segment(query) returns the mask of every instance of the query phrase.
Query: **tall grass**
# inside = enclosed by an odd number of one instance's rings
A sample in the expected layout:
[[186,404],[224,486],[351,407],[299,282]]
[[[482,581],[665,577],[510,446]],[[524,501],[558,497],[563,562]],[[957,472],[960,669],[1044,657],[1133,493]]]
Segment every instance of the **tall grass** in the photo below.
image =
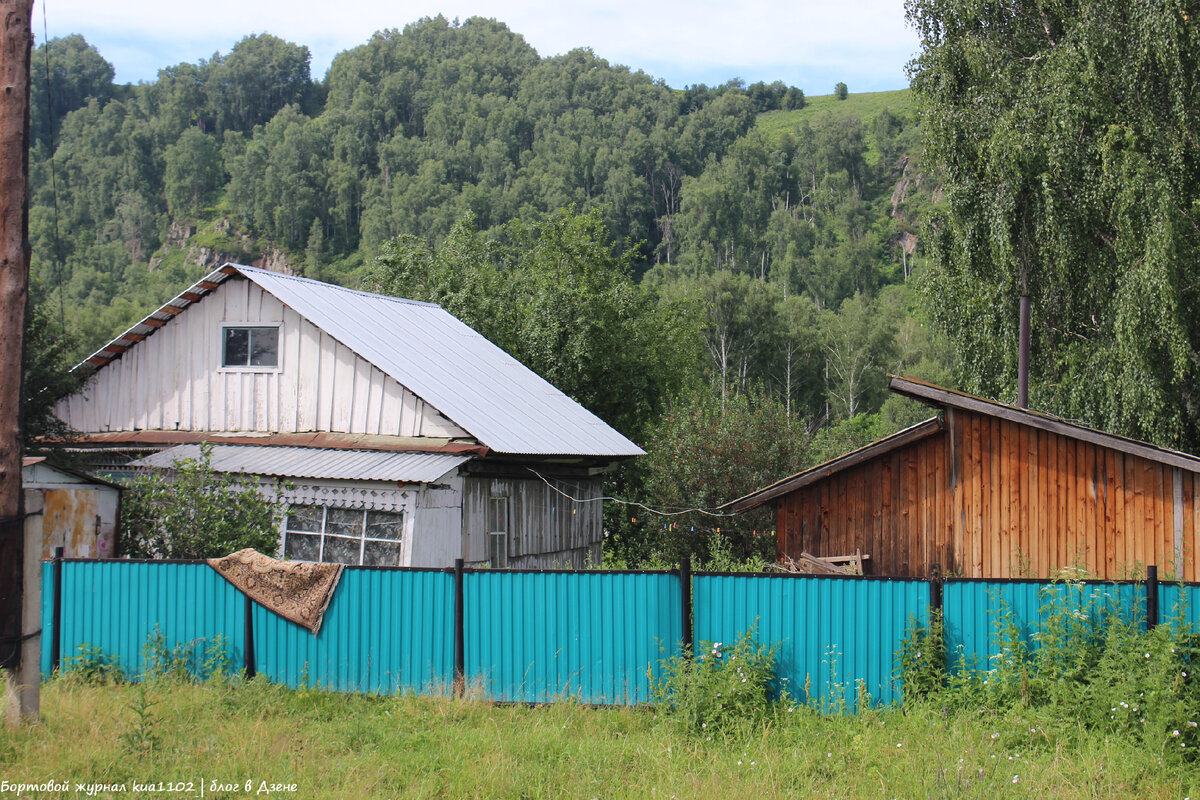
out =
[[1106,797],[1177,798],[1200,795],[1198,772],[1184,761],[1162,761],[1161,754],[1042,709],[942,710],[929,704],[839,717],[822,716],[800,706],[778,706],[756,721],[732,721],[709,738],[646,709],[597,709],[566,703],[532,708],[438,698],[352,696],[223,678],[197,684],[166,677],[137,684],[93,685],[61,678],[43,685],[42,723],[0,732],[0,776],[29,783],[52,780],[131,785],[135,781],[216,781],[240,786],[237,791],[206,791],[206,798],[255,797],[242,790],[247,781],[295,784],[297,789],[271,795],[296,798],[777,797]]

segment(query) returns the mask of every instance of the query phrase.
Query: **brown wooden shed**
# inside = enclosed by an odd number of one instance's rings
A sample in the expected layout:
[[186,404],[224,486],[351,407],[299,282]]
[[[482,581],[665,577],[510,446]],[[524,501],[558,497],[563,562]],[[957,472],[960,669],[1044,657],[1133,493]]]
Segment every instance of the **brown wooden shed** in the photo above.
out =
[[1090,576],[1108,579],[1142,576],[1146,565],[1158,565],[1161,577],[1200,581],[1200,555],[1195,546],[1200,517],[1200,458],[1073,424],[1053,416],[975,397],[909,378],[892,377],[890,390],[929,404],[941,415],[731,502],[726,509],[741,512],[775,501],[777,509],[777,551],[780,556],[870,554],[866,572],[879,575],[926,576],[936,563],[944,574],[983,578],[1052,577],[1067,568],[1080,567]]

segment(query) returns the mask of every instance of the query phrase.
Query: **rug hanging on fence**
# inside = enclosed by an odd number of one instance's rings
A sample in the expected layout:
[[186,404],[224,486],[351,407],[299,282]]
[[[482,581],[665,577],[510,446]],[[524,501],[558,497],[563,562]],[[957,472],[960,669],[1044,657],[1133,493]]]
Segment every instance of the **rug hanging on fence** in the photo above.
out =
[[207,563],[235,587],[264,608],[317,634],[343,570],[343,565],[339,564],[296,561],[283,561],[268,557],[248,548],[221,558],[208,559]]

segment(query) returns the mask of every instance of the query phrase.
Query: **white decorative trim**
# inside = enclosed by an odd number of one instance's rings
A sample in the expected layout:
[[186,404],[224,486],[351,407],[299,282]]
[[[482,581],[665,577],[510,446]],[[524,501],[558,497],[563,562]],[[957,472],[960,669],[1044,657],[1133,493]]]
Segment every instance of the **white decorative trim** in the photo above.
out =
[[263,486],[263,491],[277,500],[291,504],[322,505],[334,507],[399,512],[412,512],[413,492],[378,484],[374,486],[348,483],[330,484],[294,484],[283,486],[271,484]]

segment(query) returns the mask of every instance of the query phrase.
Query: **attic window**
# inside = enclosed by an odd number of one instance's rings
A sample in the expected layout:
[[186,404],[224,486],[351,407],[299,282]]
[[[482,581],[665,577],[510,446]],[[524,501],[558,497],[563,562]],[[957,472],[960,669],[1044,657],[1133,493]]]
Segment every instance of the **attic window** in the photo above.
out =
[[279,364],[279,325],[260,325],[258,326],[224,326],[223,332],[222,366],[229,368],[250,368],[254,367],[277,368]]

